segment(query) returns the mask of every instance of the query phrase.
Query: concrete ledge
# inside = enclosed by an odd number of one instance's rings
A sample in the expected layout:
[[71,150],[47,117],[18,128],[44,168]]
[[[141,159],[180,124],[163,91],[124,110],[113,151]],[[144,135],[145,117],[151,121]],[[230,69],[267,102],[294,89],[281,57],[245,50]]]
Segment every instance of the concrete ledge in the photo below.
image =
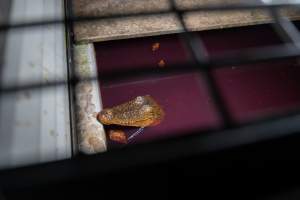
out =
[[[87,154],[91,154],[106,151],[107,147],[105,134],[103,126],[98,122],[96,118],[97,114],[102,108],[101,98],[100,98],[98,82],[97,80],[93,81],[88,81],[80,82],[75,89],[76,95],[77,132],[79,144],[79,151]],[[97,70],[94,52],[93,44],[82,45],[75,45],[74,48],[75,72],[79,78],[93,77],[97,75]]]
[[[174,14],[170,12],[169,14],[121,18],[109,19],[90,22],[85,22],[75,23],[74,27],[75,39],[78,42],[83,43],[120,39],[148,36],[182,32],[182,28],[178,20]],[[188,28],[193,31],[216,29],[244,26],[257,24],[270,23],[272,20],[268,13],[261,10],[243,10],[243,11],[209,12],[190,12],[186,13],[184,20]],[[73,6],[74,14],[78,16],[101,16],[117,14],[129,14],[156,11],[166,11],[170,10],[169,0],[104,0],[100,1],[94,0],[87,1],[79,0],[73,0]],[[190,8],[196,6],[206,6],[220,3],[225,4],[236,4],[240,2],[239,0],[225,0],[227,1],[215,0],[208,1],[200,0],[185,0],[176,2],[179,8]],[[293,20],[300,19],[300,12],[294,9],[285,9],[280,11],[281,13]]]

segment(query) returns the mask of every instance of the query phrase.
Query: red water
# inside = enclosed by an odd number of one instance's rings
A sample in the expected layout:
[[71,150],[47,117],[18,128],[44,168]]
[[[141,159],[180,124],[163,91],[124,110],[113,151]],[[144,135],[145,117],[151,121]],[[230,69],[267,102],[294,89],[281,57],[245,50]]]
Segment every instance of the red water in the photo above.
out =
[[[118,85],[114,85],[103,87],[101,89],[103,104],[106,108],[127,101],[136,97],[136,96],[149,94],[160,104],[166,113],[165,118],[159,125],[146,128],[143,133],[138,136],[134,141],[145,141],[170,136],[176,134],[176,135],[185,134],[185,132],[197,130],[202,130],[208,128],[213,128],[220,125],[220,121],[216,112],[211,102],[211,99],[207,93],[206,89],[203,84],[199,74],[187,74],[189,75],[173,76],[140,82],[136,82]],[[136,129],[128,129],[120,128],[128,133],[128,134],[133,133]]]
[[[267,115],[270,115],[290,110],[300,106],[300,71],[299,62],[295,59],[289,59],[278,61],[261,63],[244,66],[231,66],[228,68],[219,69],[214,71],[214,76],[225,101],[235,121],[241,122],[253,119]],[[211,56],[217,55],[227,51],[244,49],[254,47],[280,44],[281,42],[279,38],[272,29],[272,28],[266,25],[238,28],[219,31],[210,31],[198,33],[203,41]]]
[[[185,133],[189,131],[201,130],[209,128],[217,128],[221,126],[222,122],[207,91],[206,86],[202,79],[200,74],[192,74],[159,76],[128,80],[121,82],[100,82],[101,92],[104,107],[109,107],[129,100],[137,96],[149,94],[155,98],[163,107],[166,113],[166,118],[158,126],[146,128],[142,134],[135,138],[134,142],[146,141]],[[231,66],[213,71],[213,75],[226,105],[235,121],[239,123],[243,121],[292,109],[300,105],[300,69],[295,60],[286,60],[270,63],[262,63],[245,66]],[[174,63],[182,63],[188,60],[189,56],[182,41],[178,35],[163,36],[104,42],[95,44],[98,69],[99,73],[110,72],[120,69],[140,68],[144,66],[153,67],[159,70],[165,70],[158,67],[158,63],[162,58],[166,63],[165,67],[170,67]],[[199,36],[203,41],[211,56],[231,50],[237,50],[250,47],[270,45],[280,43],[279,39],[269,26],[264,25],[242,28],[238,28],[214,31],[200,32]],[[161,47],[156,51],[152,52],[152,44],[159,42]],[[121,127],[129,135],[137,129]]]

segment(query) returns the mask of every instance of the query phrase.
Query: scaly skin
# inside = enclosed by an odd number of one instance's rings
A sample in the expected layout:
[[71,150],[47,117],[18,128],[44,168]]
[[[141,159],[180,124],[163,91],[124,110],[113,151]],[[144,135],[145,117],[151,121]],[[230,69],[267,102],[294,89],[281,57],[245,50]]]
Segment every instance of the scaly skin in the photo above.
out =
[[156,125],[160,123],[164,117],[164,111],[156,102],[151,96],[147,95],[145,96],[139,96],[132,100],[122,104],[109,108],[103,110],[99,113],[97,118],[102,124],[109,125],[113,124],[117,125],[126,126],[143,127],[152,126]]

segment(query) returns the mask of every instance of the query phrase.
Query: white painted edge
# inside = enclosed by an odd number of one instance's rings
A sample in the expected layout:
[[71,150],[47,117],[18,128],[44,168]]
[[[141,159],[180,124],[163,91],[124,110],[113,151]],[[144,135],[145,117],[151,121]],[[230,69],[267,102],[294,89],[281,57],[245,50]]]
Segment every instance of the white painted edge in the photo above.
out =
[[[67,84],[33,90],[27,90],[15,92],[0,96],[0,168],[12,168],[53,161],[71,158],[71,148],[68,89]],[[23,84],[38,83],[46,83],[50,81],[62,80],[67,81],[65,28],[63,24],[53,24],[39,27],[27,27],[23,29],[8,30],[5,43],[2,71],[0,81],[3,86],[19,86]],[[60,0],[11,0],[11,6],[9,18],[9,23],[28,22],[37,20],[64,18],[64,2]]]

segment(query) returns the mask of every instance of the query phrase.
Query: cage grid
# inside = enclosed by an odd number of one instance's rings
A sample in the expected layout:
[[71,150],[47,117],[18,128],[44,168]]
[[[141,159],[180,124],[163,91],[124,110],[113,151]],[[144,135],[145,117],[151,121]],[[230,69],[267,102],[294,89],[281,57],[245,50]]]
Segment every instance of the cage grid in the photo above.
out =
[[[224,100],[221,96],[211,72],[217,68],[228,67],[231,65],[240,65],[288,58],[296,58],[300,56],[300,36],[297,27],[287,18],[279,14],[278,10],[282,8],[300,7],[300,3],[287,3],[267,4],[260,1],[256,1],[227,6],[219,5],[196,7],[185,9],[179,9],[174,0],[169,0],[171,6],[171,10],[155,12],[144,12],[139,13],[96,16],[87,16],[81,17],[72,15],[71,0],[65,0],[66,14],[65,19],[49,19],[49,20],[10,24],[10,23],[0,25],[0,32],[6,32],[9,30],[63,23],[67,28],[67,49],[69,76],[68,81],[60,80],[51,80],[47,83],[31,82],[21,85],[16,84],[1,86],[1,95],[27,90],[38,90],[59,85],[68,84],[71,92],[71,98],[73,98],[72,88],[82,81],[92,81],[98,78],[102,80],[110,80],[147,74],[153,74],[158,73],[155,69],[151,68],[122,70],[111,73],[102,73],[97,77],[87,77],[80,80],[72,71],[74,68],[72,46],[74,41],[72,33],[72,27],[74,22],[81,22],[106,19],[163,14],[172,12],[175,13],[183,28],[180,34],[183,38],[189,52],[192,56],[192,61],[188,63],[179,63],[172,66],[159,73],[179,72],[183,73],[195,71],[202,73],[208,86],[209,92],[221,116],[224,123],[221,129],[197,131],[197,133],[202,132],[205,134],[191,134],[187,136],[149,143],[150,144],[136,145],[140,150],[133,157],[131,148],[123,150],[117,154],[108,152],[106,156],[113,156],[117,157],[121,154],[127,156],[128,160],[122,159],[124,166],[141,162],[141,163],[161,160],[167,158],[174,158],[181,155],[187,155],[214,150],[259,140],[259,138],[271,138],[282,135],[294,133],[300,131],[299,117],[300,109],[297,109],[272,116],[265,116],[261,118],[243,123],[237,123],[233,121],[225,105]],[[242,50],[223,53],[222,55],[209,57],[201,39],[195,37],[193,32],[186,27],[183,16],[186,12],[193,11],[217,11],[246,10],[251,10],[254,9],[262,9],[269,12],[273,19],[272,28],[285,43],[278,45],[250,48]],[[100,166],[104,171],[114,167],[109,163]],[[98,158],[92,157],[91,162],[100,159],[105,159],[102,154]],[[137,154],[143,155],[147,155],[147,162],[145,158],[138,158]],[[149,155],[150,150],[154,155]]]

